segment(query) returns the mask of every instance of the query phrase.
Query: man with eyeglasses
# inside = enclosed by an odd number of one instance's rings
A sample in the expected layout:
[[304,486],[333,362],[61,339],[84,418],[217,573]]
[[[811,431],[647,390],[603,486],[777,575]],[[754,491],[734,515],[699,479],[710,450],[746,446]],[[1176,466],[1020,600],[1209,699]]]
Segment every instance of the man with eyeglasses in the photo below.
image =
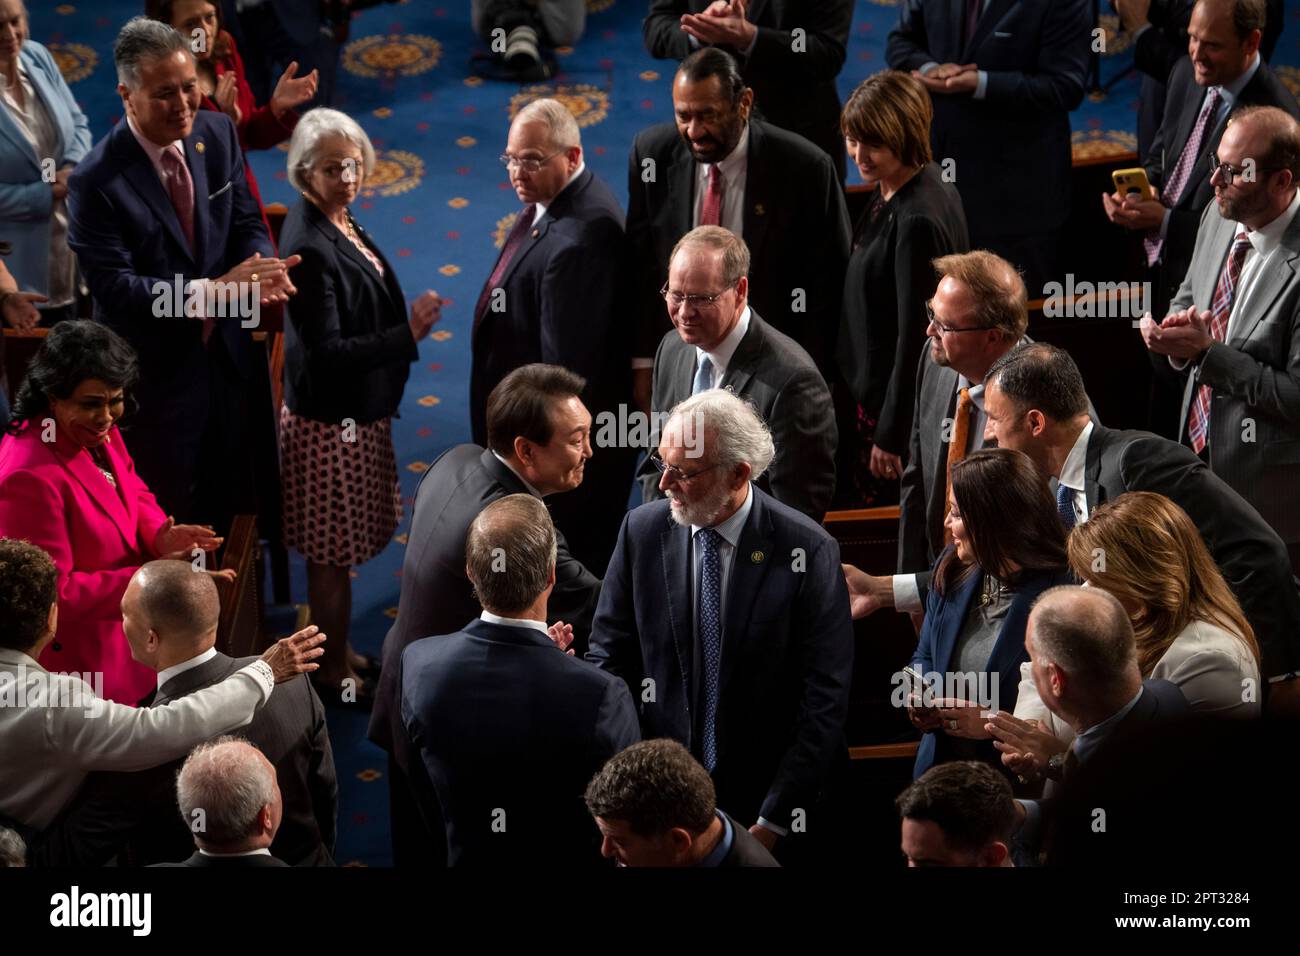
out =
[[[625,240],[622,209],[605,183],[585,166],[579,128],[569,109],[555,99],[539,99],[524,107],[513,121],[502,160],[519,200],[523,203],[474,308],[470,407],[473,441],[482,447],[488,444],[486,410],[489,393],[512,370],[531,363],[555,364],[578,374],[588,382],[582,397],[595,418],[630,402],[628,324],[615,300],[624,289]],[[637,448],[606,447],[593,459],[582,487],[558,500],[551,511],[575,556],[590,568],[602,569],[610,554],[631,488]]]
[[[662,337],[655,356],[651,405],[654,420],[690,395],[716,387],[726,388],[751,404],[765,421],[776,443],[776,456],[759,485],[778,500],[821,523],[834,490],[837,431],[829,390],[810,356],[800,345],[768,324],[749,304],[749,253],[744,240],[719,226],[701,226],[684,235],[673,250],[668,277],[661,291],[673,328]],[[658,474],[647,461],[639,474],[645,502],[664,497]]]
[[627,515],[602,587],[586,659],[626,680],[639,706],[643,739],[668,737],[685,745],[712,775],[718,801],[769,850],[787,834],[776,856],[783,861],[815,854],[839,833],[834,810],[837,776],[848,764],[844,733],[852,674],[853,636],[838,544],[823,528],[766,494],[757,483],[775,456],[772,435],[749,404],[724,389],[712,388],[693,395],[671,410],[653,463],[661,471],[660,488],[668,498],[643,505]]
[[827,370],[836,331],[850,242],[850,226],[838,174],[827,155],[804,138],[752,117],[756,94],[746,86],[736,60],[718,47],[707,47],[687,56],[673,79],[674,123],[658,124],[637,134],[629,158],[628,238],[632,264],[629,275],[637,332],[633,350],[638,403],[645,408],[650,400],[652,355],[668,328],[656,293],[667,273],[673,244],[695,226],[719,225],[745,240],[753,258],[753,272],[765,281],[754,292],[756,306],[770,324],[800,344],[823,370]]
[[[1275,106],[1300,117],[1300,105],[1260,56],[1259,48],[1267,14],[1265,0],[1199,0],[1193,9],[1188,29],[1188,53],[1169,75],[1163,119],[1143,164],[1157,198],[1144,200],[1135,195],[1103,194],[1104,209],[1110,220],[1140,235],[1153,291],[1152,314],[1163,316],[1188,270],[1203,213],[1215,193],[1210,181],[1211,161],[1231,115],[1249,105]],[[1153,363],[1154,375],[1147,426],[1164,437],[1175,438],[1181,383],[1163,360]]]
[[1142,319],[1142,334],[1150,352],[1163,357],[1185,379],[1178,438],[1260,513],[1288,546],[1293,566],[1300,567],[1300,511],[1295,506],[1300,477],[1300,278],[1294,269],[1300,254],[1300,191],[1300,123],[1284,111],[1270,107],[1251,107],[1238,112],[1229,123],[1212,163],[1215,206],[1204,215],[1190,268],[1163,321],[1157,324],[1149,314]]

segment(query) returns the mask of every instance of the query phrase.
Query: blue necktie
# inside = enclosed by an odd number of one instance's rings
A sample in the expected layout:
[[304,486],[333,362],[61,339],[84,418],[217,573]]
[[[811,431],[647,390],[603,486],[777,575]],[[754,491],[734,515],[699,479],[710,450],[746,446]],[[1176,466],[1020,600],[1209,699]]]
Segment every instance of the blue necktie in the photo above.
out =
[[721,612],[721,567],[719,553],[720,534],[712,528],[705,528],[696,533],[700,543],[701,567],[697,623],[703,658],[703,721],[702,742],[703,764],[712,773],[717,760],[716,719],[719,696],[719,677],[722,635]]
[[1058,484],[1057,499],[1057,509],[1066,531],[1072,530],[1076,524],[1076,517],[1073,502],[1074,491],[1063,484]]
[[691,394],[693,395],[712,387],[712,382],[713,364],[708,356],[706,355],[701,358],[694,380]]

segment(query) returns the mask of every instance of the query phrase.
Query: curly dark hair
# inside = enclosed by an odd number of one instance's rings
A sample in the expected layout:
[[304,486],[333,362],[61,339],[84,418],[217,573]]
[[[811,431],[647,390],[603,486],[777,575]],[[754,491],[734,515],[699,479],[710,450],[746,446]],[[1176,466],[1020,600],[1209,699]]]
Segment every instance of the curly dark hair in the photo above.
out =
[[0,647],[26,651],[33,648],[44,632],[50,608],[57,600],[58,572],[52,560],[46,552],[27,541],[0,537]]
[[715,818],[716,800],[715,789],[709,774],[680,743],[669,739],[653,739],[633,744],[610,759],[589,783],[584,797],[588,810],[594,816],[625,822],[640,837],[655,837],[679,827],[697,835],[703,833]]
[[129,393],[140,375],[135,350],[123,339],[105,325],[91,320],[71,320],[58,323],[50,331],[34,357],[15,399],[8,431],[15,434],[28,422],[38,421],[49,412],[51,398],[68,399],[83,381],[96,378],[113,388],[122,388],[126,393],[126,415],[136,409]]

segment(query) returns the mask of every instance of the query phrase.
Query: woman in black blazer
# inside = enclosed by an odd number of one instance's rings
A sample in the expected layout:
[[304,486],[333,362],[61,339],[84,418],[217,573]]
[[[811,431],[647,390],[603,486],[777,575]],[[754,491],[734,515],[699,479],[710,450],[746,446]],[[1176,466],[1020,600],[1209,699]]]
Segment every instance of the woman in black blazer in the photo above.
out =
[[929,138],[932,111],[928,93],[916,79],[898,70],[875,74],[857,87],[844,107],[841,123],[848,151],[866,184],[877,189],[855,229],[853,250],[846,272],[837,355],[849,400],[841,403],[856,420],[841,424],[841,441],[853,455],[845,464],[854,478],[859,503],[896,501],[909,441],[918,363],[927,339],[926,304],[938,285],[932,259],[969,250],[967,226],[958,191],[932,159]]
[[[401,287],[388,261],[347,210],[375,165],[374,149],[364,131],[348,115],[318,107],[301,118],[290,142],[287,178],[304,196],[286,215],[279,242],[282,255],[303,257],[291,276],[298,290],[289,307],[285,333],[284,403],[280,411],[285,543],[306,556],[311,619],[329,636],[315,679],[326,700],[368,703],[372,688],[358,678],[357,670],[373,670],[373,664],[350,649],[348,639],[351,611],[350,569],[384,550],[401,519],[401,505],[391,427],[420,341],[440,317],[440,299],[428,290],[412,305],[409,322]],[[355,698],[337,695],[349,678],[354,680]]]

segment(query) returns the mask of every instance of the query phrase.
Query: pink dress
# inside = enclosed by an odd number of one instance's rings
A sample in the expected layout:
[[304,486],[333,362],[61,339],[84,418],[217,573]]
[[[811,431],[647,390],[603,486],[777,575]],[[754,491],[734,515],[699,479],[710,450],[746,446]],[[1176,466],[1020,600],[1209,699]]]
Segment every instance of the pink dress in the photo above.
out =
[[[65,436],[42,442],[44,430],[38,425],[0,439],[0,536],[24,539],[46,550],[59,570],[57,634],[54,642],[41,654],[40,663],[50,671],[102,673],[103,697],[133,706],[155,687],[155,672],[133,660],[121,623],[120,601],[133,573],[144,562],[154,559],[153,540],[166,518],[143,481],[138,477],[119,431],[114,427],[105,448],[118,488],[99,470],[89,452]],[[97,688],[95,676],[87,681]]]

